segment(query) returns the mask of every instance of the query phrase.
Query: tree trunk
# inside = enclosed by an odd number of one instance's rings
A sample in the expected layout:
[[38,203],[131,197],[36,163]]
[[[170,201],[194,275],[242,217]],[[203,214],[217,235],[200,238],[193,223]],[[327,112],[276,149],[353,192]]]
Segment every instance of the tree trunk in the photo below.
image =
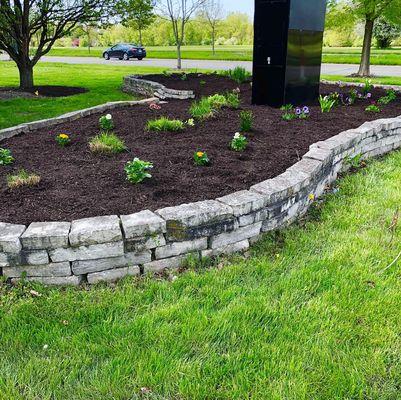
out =
[[139,45],[142,46],[142,30],[143,29],[139,28]]
[[215,30],[216,29],[212,28],[212,52],[214,56],[215,54]]
[[364,40],[363,44],[361,60],[359,70],[357,75],[365,77],[370,76],[370,67],[371,49],[373,34],[374,23],[374,19],[367,18],[365,24]]
[[181,49],[181,45],[179,42],[177,45],[177,69],[180,70],[182,69],[182,60]]
[[28,90],[33,89],[34,85],[33,74],[33,66],[30,64],[20,64],[22,65],[18,65],[20,80],[20,88],[24,90]]

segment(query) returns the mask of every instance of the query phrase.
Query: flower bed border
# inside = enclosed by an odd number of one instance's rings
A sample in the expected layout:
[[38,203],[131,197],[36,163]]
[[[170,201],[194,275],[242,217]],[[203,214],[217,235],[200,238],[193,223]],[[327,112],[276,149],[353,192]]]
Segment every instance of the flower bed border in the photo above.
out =
[[[78,285],[86,282],[91,284],[103,281],[114,281],[128,275],[137,275],[160,272],[168,268],[177,270],[189,256],[197,259],[244,251],[264,233],[287,226],[306,213],[313,201],[324,193],[327,187],[336,180],[340,172],[347,170],[349,158],[361,155],[363,159],[382,155],[401,147],[401,116],[364,123],[358,128],[345,131],[324,141],[312,144],[308,153],[281,175],[252,186],[247,190],[240,191],[220,198],[160,209],[154,212],[147,210],[125,216],[106,216],[82,219],[70,222],[35,222],[28,226],[0,223],[0,275],[4,275],[13,282],[23,279],[51,285]],[[67,114],[60,117],[26,124],[0,131],[0,141],[5,138],[119,107],[154,102],[154,98],[141,101],[111,103]],[[391,87],[400,92],[400,87]]]

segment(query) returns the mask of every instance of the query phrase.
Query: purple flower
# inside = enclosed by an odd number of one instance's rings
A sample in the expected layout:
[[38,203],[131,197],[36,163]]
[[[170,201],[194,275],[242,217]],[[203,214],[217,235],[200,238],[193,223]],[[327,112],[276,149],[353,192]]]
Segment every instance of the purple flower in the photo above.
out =
[[371,98],[372,96],[372,94],[371,93],[367,93],[366,96],[366,98]]
[[302,110],[303,113],[305,114],[309,114],[310,112],[309,107],[305,106],[304,106]]
[[301,115],[302,111],[298,106],[295,111],[296,116],[297,115]]

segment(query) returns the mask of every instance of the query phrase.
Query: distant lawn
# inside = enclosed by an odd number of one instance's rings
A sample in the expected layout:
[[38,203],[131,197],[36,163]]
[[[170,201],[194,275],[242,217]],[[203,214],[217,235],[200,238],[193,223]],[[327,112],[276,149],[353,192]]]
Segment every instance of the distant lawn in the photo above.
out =
[[[216,46],[216,55],[213,55],[210,46],[183,46],[183,58],[188,59],[206,59],[242,61],[248,61],[252,60],[252,46]],[[323,63],[330,63],[358,64],[360,61],[361,48],[337,47],[325,47],[323,55]],[[401,65],[401,48],[394,48],[383,50],[372,48],[372,65]],[[90,53],[87,48],[62,48],[53,48],[49,54],[53,56],[69,56],[92,57],[101,57],[105,48],[92,48]],[[149,58],[159,58],[172,59],[176,58],[176,51],[174,46],[160,46],[154,47],[150,46],[146,46]]]
[[[35,69],[35,84],[40,85],[56,85],[79,86],[89,88],[89,93],[68,97],[59,98],[15,99],[0,102],[0,129],[26,122],[56,116],[67,112],[92,106],[110,101],[127,100],[134,98],[120,91],[123,76],[132,73],[158,73],[163,69],[147,67],[112,67],[97,65],[74,65],[50,63],[40,63]],[[18,86],[18,71],[13,63],[0,61],[0,86]]]
[[[35,297],[30,294],[31,287],[9,289],[0,283],[0,400],[331,400],[400,400],[401,364],[401,261],[382,273],[401,250],[400,222],[390,229],[401,203],[401,151],[343,180],[337,193],[328,197],[326,204],[316,206],[306,225],[293,227],[266,239],[252,249],[252,257],[246,260],[239,257],[221,262],[219,269],[186,273],[173,282],[148,279],[139,280],[127,279],[115,287],[102,285],[88,289],[54,289],[32,286],[42,297]],[[151,393],[141,395],[141,388],[147,388]]]

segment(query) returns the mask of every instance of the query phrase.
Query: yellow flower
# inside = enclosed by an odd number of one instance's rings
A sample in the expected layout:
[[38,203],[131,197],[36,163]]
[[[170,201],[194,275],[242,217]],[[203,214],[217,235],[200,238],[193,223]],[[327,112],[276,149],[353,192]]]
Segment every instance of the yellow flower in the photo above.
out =
[[66,134],[61,134],[60,133],[59,138],[63,139],[67,139],[70,137]]
[[315,195],[314,194],[310,194],[309,197],[309,199],[310,201],[314,201],[315,199]]
[[204,155],[204,153],[202,152],[198,152],[196,153],[199,158],[203,157]]

